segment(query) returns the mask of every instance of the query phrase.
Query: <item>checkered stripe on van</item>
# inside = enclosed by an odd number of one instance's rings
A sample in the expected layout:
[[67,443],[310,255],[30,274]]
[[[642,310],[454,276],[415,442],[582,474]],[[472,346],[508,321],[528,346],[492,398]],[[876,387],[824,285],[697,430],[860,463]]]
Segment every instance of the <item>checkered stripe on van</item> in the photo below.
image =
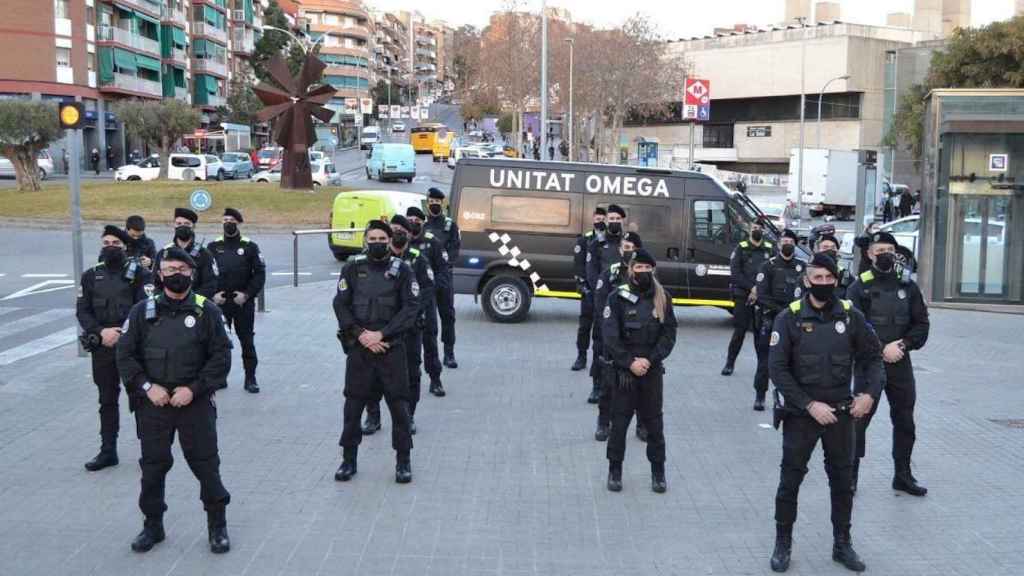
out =
[[508,247],[511,240],[510,236],[506,233],[499,234],[496,232],[491,232],[488,237],[492,243],[501,243],[498,247],[498,252],[503,256],[509,256],[508,264],[514,268],[520,268],[525,272],[529,272],[529,278],[534,288],[535,292],[548,290],[547,284],[541,284],[541,277],[536,271],[530,272],[531,264],[522,254],[521,250],[516,246]]

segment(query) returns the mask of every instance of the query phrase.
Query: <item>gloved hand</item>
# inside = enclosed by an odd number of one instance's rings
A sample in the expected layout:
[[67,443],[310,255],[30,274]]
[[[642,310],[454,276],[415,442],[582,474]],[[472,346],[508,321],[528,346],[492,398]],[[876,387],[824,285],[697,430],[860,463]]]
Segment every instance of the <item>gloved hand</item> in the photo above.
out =
[[218,306],[223,305],[226,301],[225,293],[222,291],[213,294],[213,299],[214,303],[218,305]]
[[233,301],[237,306],[242,306],[248,301],[248,296],[244,292],[238,291],[240,292],[236,292]]

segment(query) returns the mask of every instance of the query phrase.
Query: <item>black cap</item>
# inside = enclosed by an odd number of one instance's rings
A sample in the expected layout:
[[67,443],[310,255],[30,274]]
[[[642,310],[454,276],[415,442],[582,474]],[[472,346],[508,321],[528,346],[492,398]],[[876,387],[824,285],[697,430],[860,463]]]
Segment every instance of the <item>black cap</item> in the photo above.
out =
[[428,198],[435,199],[445,199],[445,193],[439,189],[435,187],[431,187],[428,191]]
[[223,216],[228,216],[232,217],[239,223],[243,223],[244,221],[243,217],[240,211],[234,208],[226,207]]
[[821,242],[826,241],[830,241],[834,243],[837,248],[840,246],[840,242],[838,240],[834,235],[830,234],[823,234],[818,239],[818,245],[820,246]]
[[426,219],[424,212],[418,207],[414,206],[410,206],[406,212],[406,217],[414,217],[418,218],[422,220]]
[[124,230],[112,225],[106,225],[100,238],[107,236],[113,236],[117,238],[126,245],[130,243],[131,239]]
[[601,207],[596,207],[594,211],[595,216],[596,215],[605,215],[607,214],[607,210],[605,208]]
[[389,224],[382,220],[374,219],[376,220],[370,220],[367,224],[365,231],[367,233],[372,230],[380,230],[385,232],[389,238],[392,236],[392,230]]
[[161,254],[161,261],[176,261],[185,263],[194,269],[196,266],[195,262],[188,252],[176,246],[172,246],[172,247],[164,249]]
[[635,232],[631,231],[623,235],[622,241],[626,241],[631,243],[635,246],[633,247],[638,250],[642,248],[643,244],[639,234]]
[[646,249],[640,248],[634,252],[632,264],[648,264],[653,266],[657,266],[655,259]]
[[197,223],[198,219],[198,215],[193,211],[187,208],[176,208],[174,212],[174,218],[184,218],[190,220],[193,224]]
[[839,276],[838,267],[836,262],[830,255],[823,253],[815,253],[808,266],[809,267],[825,268],[830,271],[834,277],[838,278]]
[[790,238],[796,242],[800,241],[797,235],[793,230],[786,228],[781,234],[781,238]]
[[624,209],[618,205],[614,204],[608,205],[607,211],[609,214],[614,213],[618,214],[625,219],[626,213]]
[[145,219],[140,215],[131,215],[126,219],[126,223],[125,228],[131,230],[144,231],[146,227]]
[[899,246],[899,244],[893,235],[889,232],[881,231],[882,232],[877,232],[871,236],[871,244],[889,244],[895,246]]
[[399,226],[407,231],[407,232],[411,230],[411,227],[407,219],[403,216],[399,214],[396,214],[391,217],[390,224]]

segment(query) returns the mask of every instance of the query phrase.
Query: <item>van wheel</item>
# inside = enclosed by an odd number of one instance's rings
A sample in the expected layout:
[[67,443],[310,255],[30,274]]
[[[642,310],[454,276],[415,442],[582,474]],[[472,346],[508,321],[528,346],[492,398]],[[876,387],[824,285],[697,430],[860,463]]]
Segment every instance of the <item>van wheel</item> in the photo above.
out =
[[127,181],[141,181],[141,177],[140,177],[136,175],[132,175],[127,178]]
[[369,168],[367,166],[366,171],[366,176],[367,180],[371,180],[372,178]]
[[482,307],[484,312],[491,321],[502,323],[518,323],[526,320],[531,304],[531,296],[528,286],[521,278],[514,276],[497,276],[492,278],[485,284],[482,295]]

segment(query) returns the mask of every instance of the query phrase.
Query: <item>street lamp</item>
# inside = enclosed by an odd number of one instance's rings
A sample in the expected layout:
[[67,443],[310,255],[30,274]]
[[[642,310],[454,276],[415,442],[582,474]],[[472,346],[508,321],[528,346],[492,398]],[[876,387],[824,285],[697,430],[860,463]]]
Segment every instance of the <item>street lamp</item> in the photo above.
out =
[[297,43],[304,52],[311,50],[320,42],[326,38],[326,34],[321,35],[321,37],[314,42],[311,43],[308,49],[306,47],[303,41],[297,36],[288,30],[268,25],[264,25],[262,29],[274,31],[285,34]]
[[842,75],[828,81],[823,87],[819,95],[818,103],[816,148],[821,149],[821,134],[822,112],[822,108],[823,96],[827,88],[832,82],[840,80],[849,80],[851,75]]
[[541,33],[542,37],[541,56],[541,75],[540,98],[541,110],[539,142],[540,148],[540,156],[542,159],[547,152],[548,108],[547,77],[547,45],[548,47],[547,27],[546,0],[542,0],[541,21],[542,28]]
[[796,212],[795,224],[799,225],[802,217],[803,200],[802,202],[803,190],[804,158],[805,136],[805,119],[806,97],[805,88],[806,66],[806,17],[799,17],[795,19],[799,22],[801,29],[801,70],[800,89],[801,93],[800,104],[800,126],[798,160],[799,169],[797,176],[797,189]]
[[569,104],[568,127],[568,136],[569,140],[568,149],[568,160],[573,162],[573,148],[574,144],[573,133],[574,122],[573,109],[573,68],[574,46],[574,38],[567,38],[565,41],[569,44]]

